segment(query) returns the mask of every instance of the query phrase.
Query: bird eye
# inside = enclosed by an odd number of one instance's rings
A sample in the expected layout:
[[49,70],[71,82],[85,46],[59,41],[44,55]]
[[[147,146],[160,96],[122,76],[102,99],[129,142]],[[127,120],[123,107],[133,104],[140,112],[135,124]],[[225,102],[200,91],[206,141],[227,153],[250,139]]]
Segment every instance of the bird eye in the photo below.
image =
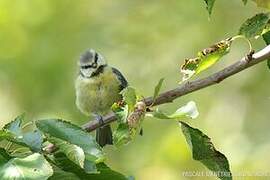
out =
[[94,68],[98,67],[97,66],[97,63],[93,63],[92,66]]

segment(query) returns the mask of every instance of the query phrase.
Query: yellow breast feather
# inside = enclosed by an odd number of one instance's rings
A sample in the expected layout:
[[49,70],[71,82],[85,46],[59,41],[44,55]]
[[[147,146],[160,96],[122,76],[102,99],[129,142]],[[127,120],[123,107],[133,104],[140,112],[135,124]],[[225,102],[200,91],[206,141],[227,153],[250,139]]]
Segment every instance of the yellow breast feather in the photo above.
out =
[[79,76],[76,80],[75,86],[76,88],[76,104],[78,107],[84,114],[89,115],[93,114],[93,113],[102,115],[105,114],[110,111],[110,108],[113,103],[121,99],[121,95],[119,93],[119,86],[120,84],[117,78],[110,67],[106,67],[103,72],[99,74],[99,75],[92,78],[85,78],[81,76]]

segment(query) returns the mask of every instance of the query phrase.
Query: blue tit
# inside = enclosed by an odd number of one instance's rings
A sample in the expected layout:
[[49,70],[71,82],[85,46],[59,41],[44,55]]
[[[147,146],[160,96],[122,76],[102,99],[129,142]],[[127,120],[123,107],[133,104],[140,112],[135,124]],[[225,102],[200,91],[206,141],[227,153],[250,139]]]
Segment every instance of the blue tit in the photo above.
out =
[[[103,56],[94,50],[90,49],[83,53],[80,58],[78,62],[79,70],[79,74],[75,82],[76,98],[76,104],[79,110],[84,114],[89,116],[93,115],[99,119],[102,124],[102,116],[110,112],[112,104],[122,99],[120,91],[125,88],[128,84],[126,80],[119,70],[115,68],[108,66]],[[96,139],[99,144],[103,147],[107,144],[112,144],[112,133],[110,125],[106,125],[102,127],[97,129],[96,134]]]

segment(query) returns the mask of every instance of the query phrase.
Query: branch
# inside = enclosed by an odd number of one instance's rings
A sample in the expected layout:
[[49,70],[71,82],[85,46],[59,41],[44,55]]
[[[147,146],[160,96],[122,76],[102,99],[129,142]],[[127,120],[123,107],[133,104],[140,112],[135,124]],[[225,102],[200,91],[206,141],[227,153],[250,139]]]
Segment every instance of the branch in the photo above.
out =
[[[253,55],[251,54],[247,56],[227,67],[207,77],[192,81],[188,81],[176,88],[162,93],[158,96],[154,102],[152,97],[149,97],[142,100],[148,107],[152,104],[154,106],[167,103],[173,102],[175,99],[190,93],[212,85],[219,83],[225,79],[260,62],[267,60],[270,56],[270,44],[263,49]],[[116,117],[114,113],[111,113],[103,117],[103,124],[96,120],[92,120],[82,126],[82,128],[89,132],[94,130],[105,125],[116,121]]]

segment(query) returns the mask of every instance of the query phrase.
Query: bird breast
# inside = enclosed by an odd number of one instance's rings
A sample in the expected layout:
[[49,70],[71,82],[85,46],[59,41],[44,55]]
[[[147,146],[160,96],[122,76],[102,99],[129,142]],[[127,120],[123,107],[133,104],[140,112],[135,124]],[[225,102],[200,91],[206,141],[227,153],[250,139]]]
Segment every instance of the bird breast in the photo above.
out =
[[121,99],[121,95],[119,93],[119,86],[120,86],[119,82],[114,74],[111,69],[112,68],[106,68],[103,73],[100,74],[91,78],[85,78],[81,76],[79,76],[76,80],[75,86],[76,90],[76,104],[80,111],[87,115],[96,114],[104,115],[105,114],[109,112],[113,103]]

